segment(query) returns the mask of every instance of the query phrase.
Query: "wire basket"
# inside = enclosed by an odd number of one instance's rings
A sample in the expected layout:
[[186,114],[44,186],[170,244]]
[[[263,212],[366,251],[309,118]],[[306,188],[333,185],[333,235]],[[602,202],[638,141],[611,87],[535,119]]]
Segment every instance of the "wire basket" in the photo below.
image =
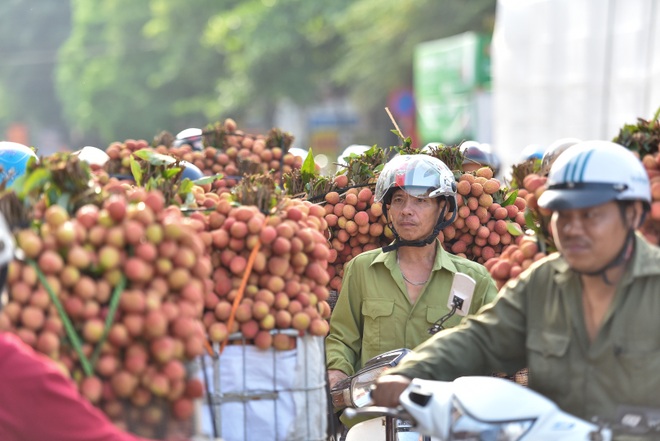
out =
[[328,406],[324,357],[324,341],[323,337],[299,336],[298,330],[276,330],[275,332],[286,333],[296,340],[296,348],[291,350],[260,349],[246,343],[241,333],[231,334],[230,343],[219,357],[204,356],[201,360],[205,380],[209,386],[201,413],[201,425],[203,434],[229,441],[274,440],[322,441],[326,439]]

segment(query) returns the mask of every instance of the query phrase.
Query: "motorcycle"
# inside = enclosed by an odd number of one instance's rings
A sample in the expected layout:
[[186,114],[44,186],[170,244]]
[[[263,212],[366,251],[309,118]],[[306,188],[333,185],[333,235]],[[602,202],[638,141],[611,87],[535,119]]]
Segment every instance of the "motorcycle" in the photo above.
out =
[[[333,407],[336,411],[348,408],[359,408],[371,404],[370,397],[370,388],[380,374],[389,368],[397,365],[411,350],[405,349],[397,349],[377,356],[370,360],[355,374],[337,383],[330,392]],[[406,441],[428,441],[429,437],[420,437],[418,433],[412,430],[412,423],[404,418],[393,418],[386,415],[354,425],[347,433],[343,441],[360,441],[364,439],[378,439]],[[447,305],[449,312],[436,320],[427,331],[432,335],[443,329],[446,321],[456,314],[464,317],[468,313],[476,283],[474,279],[465,273],[456,273],[454,276]]]
[[660,440],[660,410],[638,406],[621,406],[613,421],[595,417],[593,421],[586,421],[561,410],[556,404],[544,396],[528,388],[506,379],[495,377],[470,376],[458,378],[451,382],[414,379],[400,397],[400,406],[393,408],[367,406],[357,409],[346,409],[346,416],[350,418],[358,416],[377,416],[410,420],[412,429],[431,440],[440,441],[468,440],[473,441],[610,441],[614,439]]
[[[337,411],[352,408],[361,408],[372,404],[370,396],[371,387],[379,376],[388,369],[397,365],[411,350],[405,349],[397,349],[380,355],[371,359],[355,374],[337,383],[330,392],[333,408]],[[354,425],[345,435],[342,441],[362,441],[366,439],[393,441],[419,441],[420,435],[412,430],[412,423],[405,418],[401,418],[384,415],[376,415],[376,418],[372,418]],[[427,437],[423,437],[424,441],[431,439]]]

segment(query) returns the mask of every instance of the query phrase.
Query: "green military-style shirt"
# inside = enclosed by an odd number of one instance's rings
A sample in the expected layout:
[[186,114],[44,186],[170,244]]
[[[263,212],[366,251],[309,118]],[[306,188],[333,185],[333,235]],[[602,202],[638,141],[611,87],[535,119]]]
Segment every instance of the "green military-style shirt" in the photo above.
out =
[[635,240],[635,253],[618,287],[609,310],[594,341],[590,344],[584,318],[580,278],[559,254],[554,254],[534,264],[517,279],[504,286],[494,302],[456,328],[443,331],[421,345],[401,364],[388,372],[409,377],[450,381],[459,376],[470,375],[486,375],[496,371],[512,374],[525,366],[529,366],[529,386],[556,402],[563,410],[586,419],[596,416],[615,419],[617,406],[624,404],[655,407],[660,407],[660,248],[651,245],[638,235]]
[[[446,252],[438,240],[436,258],[431,275],[416,302],[411,304],[394,252],[383,253],[381,249],[364,252],[352,259],[345,267],[342,288],[330,320],[330,331],[326,341],[327,368],[340,370],[350,376],[371,358],[390,350],[401,348],[413,348],[432,336],[428,332],[431,325],[451,310],[447,306],[454,273],[459,272],[468,274],[477,281],[469,313],[476,313],[480,307],[494,299],[498,292],[493,280],[484,266]],[[448,327],[457,325],[463,317],[455,314],[443,326]]]

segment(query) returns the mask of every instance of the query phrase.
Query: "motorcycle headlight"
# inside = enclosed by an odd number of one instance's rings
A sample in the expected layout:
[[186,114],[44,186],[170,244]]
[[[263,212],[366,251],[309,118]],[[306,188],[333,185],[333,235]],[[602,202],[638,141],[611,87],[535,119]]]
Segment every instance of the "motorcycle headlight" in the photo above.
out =
[[530,429],[535,419],[510,421],[488,422],[479,420],[467,413],[455,397],[452,401],[451,420],[450,435],[449,440],[474,441],[517,441]]
[[371,404],[370,388],[381,374],[389,367],[384,365],[383,367],[365,372],[362,374],[354,378],[351,387],[351,398],[353,406],[357,408],[363,407]]
[[376,380],[389,366],[381,366],[376,368],[366,371],[352,378],[344,380],[337,385],[331,392],[332,401],[334,409],[342,409],[346,407],[360,408],[371,404],[370,390],[371,386]]

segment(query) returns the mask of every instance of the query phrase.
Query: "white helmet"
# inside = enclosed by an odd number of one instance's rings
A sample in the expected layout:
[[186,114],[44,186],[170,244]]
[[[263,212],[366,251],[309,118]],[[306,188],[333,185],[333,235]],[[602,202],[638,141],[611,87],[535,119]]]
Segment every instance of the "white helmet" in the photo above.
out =
[[593,140],[578,143],[570,147],[561,154],[551,167],[547,182],[547,188],[538,200],[539,206],[552,210],[574,209],[591,207],[611,201],[640,200],[648,207],[651,201],[649,178],[642,163],[631,151],[616,143],[606,141]]
[[365,145],[360,145],[354,144],[349,146],[339,155],[337,159],[337,163],[341,166],[347,166],[348,162],[347,160],[350,155],[353,154],[357,155],[361,155],[370,149],[372,147]]
[[456,194],[456,183],[453,173],[440,159],[427,155],[399,155],[390,160],[385,166],[378,177],[375,194],[375,201],[389,203],[392,191],[396,188],[401,188],[413,197],[435,197],[444,196],[455,200]]
[[91,165],[95,165],[103,167],[110,158],[107,153],[103,150],[99,148],[91,146],[86,146],[72,154],[77,155],[80,160],[86,162]]
[[[0,295],[4,291],[8,272],[9,265],[14,258],[14,249],[15,251],[14,237],[8,224],[3,214],[0,212]],[[3,307],[1,295],[0,296],[0,313]]]
[[296,147],[293,147],[288,150],[288,153],[292,154],[294,156],[304,158],[305,160],[308,154],[308,151],[304,149]]
[[200,151],[204,149],[203,144],[203,133],[202,129],[196,128],[190,128],[183,130],[176,135],[176,138],[173,144],[174,147],[179,147],[186,144],[191,146],[195,150]]
[[542,176],[547,176],[549,172],[552,165],[559,155],[567,149],[573,145],[582,141],[577,138],[561,138],[551,143],[545,151],[542,158],[542,163],[540,172]]
[[476,164],[479,166],[492,166],[491,162],[490,149],[489,145],[480,143],[476,141],[469,140],[460,144],[459,148],[464,157],[463,165]]
[[521,152],[519,160],[522,162],[533,159],[542,159],[545,149],[539,144],[529,144]]
[[[402,241],[391,224],[390,226],[395,236],[394,244],[384,247],[382,251],[390,251],[400,246],[422,246],[430,243],[435,240],[440,231],[452,223],[455,219],[457,211],[456,191],[457,185],[453,173],[440,159],[426,154],[417,154],[413,155],[399,155],[394,157],[385,165],[378,178],[376,185],[374,200],[383,203],[383,211],[387,218],[387,206],[395,189],[400,188],[413,197],[442,198],[448,201],[438,217],[434,231],[424,240],[416,241]],[[447,213],[451,213],[451,217],[446,219]]]

